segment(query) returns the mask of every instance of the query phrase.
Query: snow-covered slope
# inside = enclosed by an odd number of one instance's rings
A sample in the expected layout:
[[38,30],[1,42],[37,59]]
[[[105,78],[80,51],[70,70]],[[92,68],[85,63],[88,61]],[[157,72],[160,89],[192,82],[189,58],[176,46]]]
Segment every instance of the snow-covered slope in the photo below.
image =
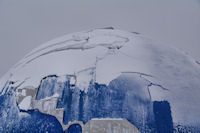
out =
[[[123,31],[111,29],[95,29],[71,34],[55,39],[40,46],[28,54],[12,68],[10,70],[6,75],[1,78],[0,83],[0,95],[2,95],[14,88],[24,88],[31,85],[34,89],[40,85],[40,81],[46,76],[51,75],[56,75],[61,77],[65,75],[72,75],[71,80],[72,84],[81,90],[87,93],[91,81],[100,84],[108,85],[114,79],[125,73],[131,73],[140,77],[145,81],[146,88],[149,93],[151,101],[160,101],[165,100],[169,102],[171,107],[173,122],[185,125],[192,125],[196,126],[200,125],[200,66],[191,57],[176,49],[163,46],[160,45],[151,40],[144,37],[139,34]],[[64,81],[66,80],[61,78],[59,79]]]

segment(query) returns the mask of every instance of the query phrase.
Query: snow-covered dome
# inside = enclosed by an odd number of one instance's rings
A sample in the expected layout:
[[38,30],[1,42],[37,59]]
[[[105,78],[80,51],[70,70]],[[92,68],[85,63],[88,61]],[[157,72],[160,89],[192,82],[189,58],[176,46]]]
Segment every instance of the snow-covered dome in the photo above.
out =
[[[48,122],[53,125],[46,124],[46,128],[36,130],[39,131],[50,130],[49,127],[55,127],[60,124],[63,130],[67,130],[71,123],[76,122],[82,126],[89,121],[95,119],[106,119],[110,118],[114,121],[119,119],[126,120],[142,132],[178,132],[199,131],[200,123],[200,66],[190,57],[179,50],[161,45],[137,33],[117,30],[109,28],[97,29],[70,34],[53,40],[46,43],[35,49],[28,54],[5,74],[0,81],[0,121],[4,121],[0,125],[0,131],[20,131],[29,125],[22,126],[23,120],[32,121],[32,116],[43,115],[49,115]],[[5,126],[9,123],[9,127]],[[51,120],[55,118],[55,121]]]

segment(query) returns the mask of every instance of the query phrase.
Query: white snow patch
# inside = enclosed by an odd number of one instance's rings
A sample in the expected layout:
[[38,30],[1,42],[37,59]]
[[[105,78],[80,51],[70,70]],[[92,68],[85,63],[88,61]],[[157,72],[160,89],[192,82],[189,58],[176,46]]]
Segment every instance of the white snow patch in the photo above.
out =
[[166,95],[164,94],[168,92],[167,91],[160,88],[161,87],[155,86],[149,86],[149,90],[151,95],[151,100],[154,101],[162,101],[167,100],[163,97]]
[[65,82],[67,78],[65,77],[67,76],[60,76],[57,78],[57,82]]
[[23,89],[21,94],[22,96],[26,96],[26,90]]
[[59,96],[58,92],[57,94],[56,92],[53,96],[47,97],[43,99],[39,99],[45,101],[49,100],[53,98],[58,98]]
[[85,91],[86,92],[87,92],[89,85],[92,80],[94,80],[93,73],[94,75],[94,69],[96,68],[92,67],[87,69],[82,70],[77,73],[77,78],[76,87],[80,89]]
[[32,97],[30,96],[26,96],[28,97],[25,97],[19,105],[18,105],[21,110],[26,110],[26,111],[30,108],[31,102]]

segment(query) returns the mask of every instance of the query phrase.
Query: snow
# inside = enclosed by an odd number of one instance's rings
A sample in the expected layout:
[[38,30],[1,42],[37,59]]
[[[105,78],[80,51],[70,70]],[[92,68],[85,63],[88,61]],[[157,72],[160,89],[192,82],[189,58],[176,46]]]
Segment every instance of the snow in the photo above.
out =
[[57,82],[65,82],[66,80],[66,76],[59,76],[59,78],[57,78]]
[[28,111],[26,110],[30,109],[31,101],[32,97],[30,96],[26,96],[28,97],[25,97],[19,105],[18,105],[20,109],[24,110]]
[[51,100],[53,98],[58,98],[59,96],[58,92],[57,94],[56,92],[53,96],[44,98],[45,99],[40,99],[44,101]]
[[85,91],[86,93],[88,90],[88,89],[91,79],[95,78],[93,76],[93,75],[95,68],[93,67],[91,68],[85,69],[80,71],[75,75],[77,76],[76,83],[76,87],[80,88],[80,89]]
[[[154,83],[149,87],[152,100],[165,100],[169,101],[172,111],[173,121],[177,123],[200,123],[199,119],[200,117],[200,95],[199,97],[200,89],[200,67],[191,57],[176,49],[162,46],[149,39],[144,37],[139,34],[134,34],[129,32],[109,29],[96,29],[67,35],[48,42],[35,49],[27,55],[12,68],[10,70],[7,74],[0,79],[0,95],[4,94],[9,84],[3,87],[7,81],[17,81],[12,86],[22,88],[28,86],[38,87],[42,78],[48,75],[56,74],[57,75],[73,75],[77,78],[71,79],[71,84],[75,84],[79,88],[86,91],[91,80],[99,83],[108,85],[112,80],[119,76],[124,72],[136,72],[150,75],[153,77],[143,75],[148,82]],[[29,107],[30,97],[26,97],[26,100],[19,105],[26,110]],[[64,77],[61,81],[66,81]],[[164,87],[168,90],[163,90]],[[185,114],[188,114],[186,118]]]

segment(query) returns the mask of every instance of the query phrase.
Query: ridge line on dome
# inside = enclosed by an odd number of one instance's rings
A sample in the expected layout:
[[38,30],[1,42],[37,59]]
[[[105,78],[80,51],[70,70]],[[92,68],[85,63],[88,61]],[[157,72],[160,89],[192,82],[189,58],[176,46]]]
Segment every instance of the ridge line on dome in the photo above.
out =
[[[119,45],[112,47],[114,46],[108,46],[106,45],[111,45],[125,43],[129,42],[129,38],[121,36],[116,34],[110,34],[108,35],[104,34],[99,36],[113,36],[117,38],[121,38],[125,40],[122,41],[116,40],[113,42],[109,44],[110,43],[101,43],[97,41],[97,45],[96,43],[93,47],[89,42],[93,37],[90,37],[90,36],[86,34],[88,36],[83,38],[81,35],[73,35],[73,39],[66,40],[62,42],[59,42],[55,44],[51,44],[50,46],[47,46],[38,50],[33,53],[30,54],[23,59],[19,63],[14,66],[14,68],[16,68],[21,65],[23,67],[27,64],[40,57],[48,54],[60,51],[64,51],[70,49],[83,49],[81,50],[93,48],[99,45],[99,46],[103,46],[111,49],[115,48],[119,49],[123,46],[117,46]],[[72,41],[85,41],[80,43],[74,44],[72,44],[67,46],[65,45],[61,47],[56,48],[52,50],[48,50],[49,47],[54,47],[55,45],[66,44],[64,43],[69,42]],[[36,55],[36,56],[31,58],[34,54],[35,53],[45,50],[47,49],[47,51],[42,54]],[[88,43],[91,45],[84,45]],[[30,59],[26,59],[29,57],[30,57]],[[78,37],[78,40],[75,38]]]
[[61,42],[55,43],[52,44],[39,49],[33,52],[32,52],[24,57],[25,58],[29,57],[35,54],[36,53],[51,47],[62,44],[67,42],[74,41],[76,40],[70,39],[66,40]]

